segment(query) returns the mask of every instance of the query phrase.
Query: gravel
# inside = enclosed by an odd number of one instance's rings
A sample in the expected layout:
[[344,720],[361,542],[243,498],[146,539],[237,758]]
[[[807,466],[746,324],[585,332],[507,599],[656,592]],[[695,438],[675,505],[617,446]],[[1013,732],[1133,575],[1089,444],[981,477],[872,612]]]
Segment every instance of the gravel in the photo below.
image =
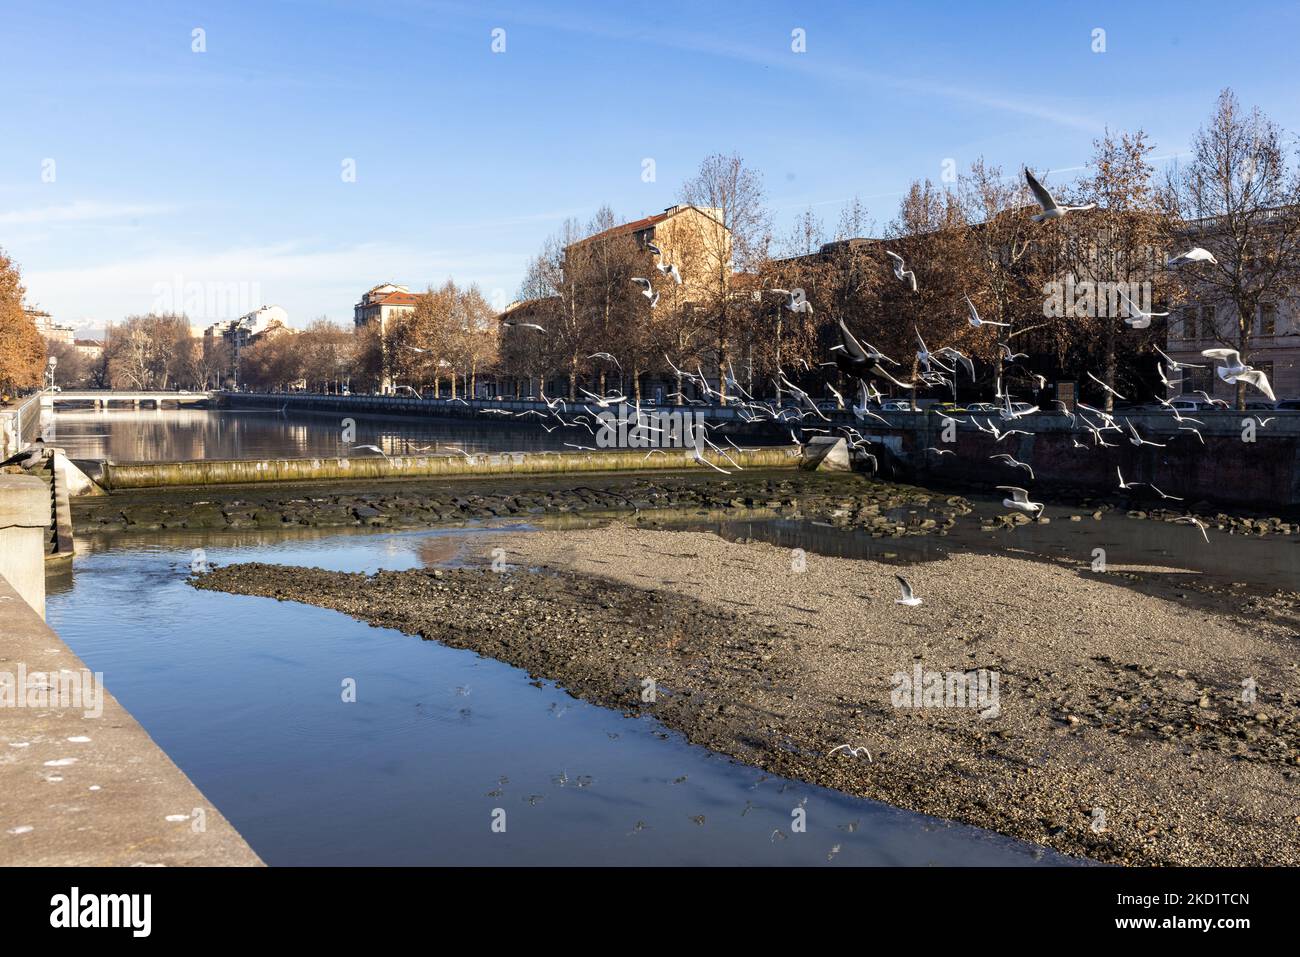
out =
[[[1300,817],[1295,598],[1279,598],[1255,618],[1206,592],[1191,604],[1129,587],[1124,575],[1156,575],[1142,567],[1111,576],[1060,563],[964,553],[906,570],[924,604],[899,606],[895,565],[809,554],[803,561],[789,550],[757,542],[731,543],[711,534],[619,525],[496,535],[480,540],[484,564],[494,547],[505,547],[509,567],[384,572],[371,576],[253,564],[226,566],[194,579],[196,587],[310,603],[512,663],[565,686],[573,695],[630,713],[647,713],[696,742],[769,771],[986,828],[1100,861],[1145,865],[1294,865],[1300,862]],[[997,674],[998,707],[894,707],[895,674],[911,674],[918,662],[925,672]],[[824,485],[820,499],[813,511],[834,505],[840,487]],[[852,504],[842,516],[855,523],[861,509]]]

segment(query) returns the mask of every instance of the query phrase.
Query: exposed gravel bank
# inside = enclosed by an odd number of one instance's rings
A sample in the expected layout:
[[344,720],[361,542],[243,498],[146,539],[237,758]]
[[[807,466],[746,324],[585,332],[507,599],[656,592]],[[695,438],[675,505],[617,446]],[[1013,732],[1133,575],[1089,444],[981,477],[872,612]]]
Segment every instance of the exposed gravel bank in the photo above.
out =
[[[699,743],[771,771],[968,823],[1104,861],[1140,864],[1300,864],[1300,682],[1296,634],[1275,615],[1253,626],[1233,615],[1144,593],[1083,570],[1009,557],[962,554],[909,571],[924,605],[899,606],[893,566],[809,554],[801,572],[790,551],[759,543],[730,543],[710,534],[613,527],[499,536],[511,567],[503,573],[480,568],[358,575],[250,564],[220,568],[196,581],[197,587],[306,602],[501,659],[558,682],[582,698],[629,711],[645,711]],[[998,675],[998,707],[894,707],[895,673],[911,674],[918,662],[926,672],[992,672]],[[645,678],[656,681],[656,701],[642,701]],[[1257,698],[1242,700],[1246,679],[1254,680]],[[843,744],[870,750],[855,757],[835,747]]]

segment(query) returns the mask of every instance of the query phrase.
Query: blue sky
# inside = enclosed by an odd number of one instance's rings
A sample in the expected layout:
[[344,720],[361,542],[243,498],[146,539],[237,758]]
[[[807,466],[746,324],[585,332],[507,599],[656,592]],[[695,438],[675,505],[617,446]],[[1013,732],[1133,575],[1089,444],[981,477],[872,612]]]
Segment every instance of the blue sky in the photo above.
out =
[[[1054,171],[1050,183],[1074,176],[1102,129],[1146,128],[1163,158],[1183,153],[1225,84],[1290,130],[1300,130],[1294,73],[1300,4],[1178,2],[917,4],[863,3],[713,4],[351,2],[104,3],[4,0],[0,61],[6,113],[0,157],[0,243],[22,266],[31,301],[88,331],[194,289],[238,289],[241,299],[283,305],[297,326],[321,315],[346,322],[361,291],[385,279],[419,288],[453,277],[504,303],[514,296],[528,258],[567,215],[587,219],[604,202],[628,220],[668,207],[706,153],[737,151],[762,172],[779,234],[810,204],[831,229],[845,200],[859,194],[880,225],[891,219],[903,188],[915,177],[939,179],[945,158],[963,167],[980,155],[1012,172],[1024,163]],[[195,324],[224,318],[210,292]],[[1094,28],[1106,30],[1106,52],[1091,52]],[[191,52],[194,28],[205,30],[207,52]],[[505,29],[505,53],[491,52],[493,29]],[[791,51],[794,29],[806,31],[806,53]],[[655,182],[641,178],[645,158],[655,160]],[[340,175],[347,159],[356,161],[355,183]],[[53,159],[54,182],[41,179]]]

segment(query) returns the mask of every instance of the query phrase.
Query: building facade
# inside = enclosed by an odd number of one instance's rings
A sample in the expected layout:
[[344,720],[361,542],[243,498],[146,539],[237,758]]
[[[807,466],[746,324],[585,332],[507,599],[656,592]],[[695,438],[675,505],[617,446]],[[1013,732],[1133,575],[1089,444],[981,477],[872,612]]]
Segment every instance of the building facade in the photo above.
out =
[[48,341],[59,342],[70,345],[74,342],[75,332],[74,327],[56,322],[49,313],[41,310],[25,307],[24,312],[33,322],[42,336]]

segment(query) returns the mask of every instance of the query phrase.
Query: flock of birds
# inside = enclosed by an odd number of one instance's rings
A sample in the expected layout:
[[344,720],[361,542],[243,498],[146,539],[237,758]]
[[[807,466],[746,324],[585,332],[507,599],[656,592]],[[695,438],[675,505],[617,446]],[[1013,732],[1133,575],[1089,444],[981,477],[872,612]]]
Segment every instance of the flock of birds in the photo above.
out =
[[[900,363],[869,343],[860,342],[839,319],[840,343],[830,348],[830,361],[823,362],[857,383],[857,400],[846,403],[861,426],[873,420],[891,426],[880,413],[886,399],[875,383],[915,395],[917,389],[950,389],[955,402],[960,373],[976,380],[974,360],[953,346],[931,349],[916,328],[915,377],[903,378]],[[729,361],[720,377],[727,401],[745,422],[770,421],[789,426],[792,443],[802,444],[802,433],[816,432],[841,434],[855,453],[880,468],[870,442],[857,428],[834,424],[817,401],[777,368],[774,384],[794,400],[795,406],[757,399],[744,388]],[[1004,380],[1032,382],[1040,391],[1047,386],[1045,379],[1015,365],[1028,356],[999,341],[995,382],[995,410],[1003,426],[994,423],[991,411],[982,420],[972,411],[966,420],[950,414],[947,418],[973,427],[1000,442],[1010,436],[1033,434],[1014,424],[1041,409],[1026,402],[1016,402]],[[1117,447],[1106,438],[1112,432],[1137,447],[1166,445],[1144,437],[1127,417],[1120,423],[1112,413],[1079,401],[1073,410],[1054,399],[1055,411],[1067,416],[1072,427],[1091,435],[1091,446],[1073,437],[1074,448]],[[486,414],[552,417],[559,426],[580,426],[594,434],[593,408],[631,410],[627,425],[657,431],[640,406],[625,395],[597,395],[584,389],[583,413],[565,421],[566,403],[543,396],[550,414],[532,411],[481,410]],[[1266,374],[1244,363],[1236,349],[1204,349],[1203,356],[1217,361],[1216,374],[1225,384],[1248,384],[1272,400],[1276,399]],[[1096,205],[1062,205],[1027,168],[1023,176],[1041,211],[1032,217],[1036,223],[1056,219]],[[668,396],[693,406],[724,399],[723,391],[715,390],[701,368],[683,371],[665,355],[665,361],[681,382],[690,382],[699,397],[689,397],[678,391]],[[1007,508],[1039,517],[1045,506],[1031,500],[1026,488],[1001,484],[997,488],[1010,494],[1002,502]],[[1182,383],[1178,371],[1206,366],[1174,360],[1157,347],[1160,358],[1156,370],[1167,391]],[[896,251],[885,250],[894,278],[916,293],[919,288],[916,273]],[[1205,442],[1197,426],[1205,423],[1180,412],[1171,399],[1156,399],[1172,416],[1179,433],[1186,432]],[[1166,261],[1169,269],[1218,262],[1210,251],[1197,246]],[[1128,314],[1123,320],[1132,328],[1147,328],[1152,319],[1169,313],[1147,311],[1121,293]],[[695,460],[722,472],[728,472],[702,455],[705,444],[739,469],[729,452],[708,438],[706,425],[700,431],[704,441],[695,443]],[[812,306],[797,290],[767,289],[785,298],[785,308],[802,313],[812,311]],[[968,294],[963,296],[970,328],[1005,327],[1009,324],[983,319]],[[1033,480],[1033,468],[1006,452],[988,456],[1007,469],[1022,470]],[[649,279],[635,276],[632,280],[654,308],[660,299]],[[1123,402],[1127,398],[1090,372],[1086,375],[1101,391]],[[684,281],[675,264],[659,263],[656,268],[679,284]],[[833,396],[837,410],[846,410],[845,397],[827,380],[822,383]],[[506,319],[503,324],[547,333],[540,324]],[[1195,392],[1211,407],[1226,407],[1227,403],[1203,391]],[[597,352],[587,357],[619,364],[609,352]],[[930,448],[925,451],[940,458],[954,454],[951,449]],[[1120,489],[1127,490],[1144,483],[1126,482],[1117,468]],[[646,247],[657,257],[663,256],[659,247],[649,242]],[[1162,499],[1181,500],[1149,485]],[[808,363],[799,358],[805,372],[812,372]],[[587,446],[564,443],[570,447],[589,450]],[[1261,427],[1271,420],[1257,419]],[[740,448],[724,437],[735,451]]]

